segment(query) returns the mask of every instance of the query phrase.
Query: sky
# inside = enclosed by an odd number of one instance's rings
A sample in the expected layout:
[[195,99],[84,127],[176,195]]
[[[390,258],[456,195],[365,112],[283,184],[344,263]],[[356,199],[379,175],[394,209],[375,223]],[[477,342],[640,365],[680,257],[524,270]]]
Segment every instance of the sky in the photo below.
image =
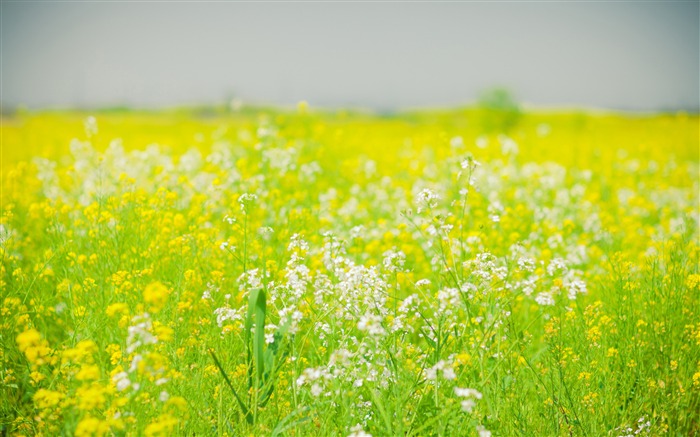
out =
[[509,88],[521,103],[543,107],[586,107],[645,111],[677,109],[700,109],[700,2],[334,2],[199,2],[1,1],[1,105],[35,108],[120,106],[149,107],[219,103],[235,98],[248,102],[290,106],[303,99],[316,106],[385,109],[456,106],[473,103],[484,90],[499,86]]

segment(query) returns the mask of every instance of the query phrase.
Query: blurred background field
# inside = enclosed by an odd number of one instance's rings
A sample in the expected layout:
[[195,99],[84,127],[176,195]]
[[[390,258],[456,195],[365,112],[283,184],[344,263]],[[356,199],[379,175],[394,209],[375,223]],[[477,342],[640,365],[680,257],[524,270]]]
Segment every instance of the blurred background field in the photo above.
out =
[[[83,120],[90,115],[96,116],[100,123],[100,141],[93,146],[103,151],[113,139],[120,139],[126,150],[139,150],[155,143],[174,154],[180,154],[193,147],[208,153],[213,139],[224,139],[234,142],[241,141],[241,131],[253,132],[261,120],[272,120],[286,135],[310,135],[310,140],[330,145],[342,137],[342,147],[334,153],[364,154],[373,159],[380,159],[376,154],[389,150],[398,151],[408,141],[434,146],[438,150],[448,145],[451,138],[460,136],[473,147],[477,138],[507,133],[517,140],[529,160],[538,161],[550,160],[569,166],[590,167],[593,162],[617,154],[620,148],[635,157],[660,161],[671,159],[694,161],[698,159],[698,115],[685,113],[651,114],[631,114],[597,111],[556,111],[531,110],[518,113],[516,124],[503,130],[503,117],[480,108],[402,112],[379,115],[367,111],[347,110],[319,110],[311,114],[299,115],[296,110],[254,107],[234,112],[224,107],[210,107],[199,109],[188,108],[155,111],[111,110],[86,112],[68,111],[19,112],[3,116],[1,129],[3,141],[3,166],[8,166],[35,156],[58,159],[69,154],[69,140],[83,135]],[[382,142],[383,148],[376,148],[375,142]]]

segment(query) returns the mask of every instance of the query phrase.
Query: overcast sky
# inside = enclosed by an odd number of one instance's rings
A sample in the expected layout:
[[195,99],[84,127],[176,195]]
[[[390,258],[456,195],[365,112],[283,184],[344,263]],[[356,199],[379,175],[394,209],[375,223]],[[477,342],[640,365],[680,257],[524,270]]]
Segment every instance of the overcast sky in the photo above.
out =
[[2,105],[24,104],[32,108],[51,107],[124,105],[153,107],[197,103],[218,103],[234,95],[248,101],[289,105],[303,99],[320,106],[357,106],[383,109],[404,107],[457,105],[473,101],[481,90],[498,85],[510,87],[521,101],[540,106],[575,106],[646,110],[679,108],[698,109],[700,96],[699,2],[552,2],[375,3],[361,2],[335,3],[292,2],[274,3],[174,2],[1,2]]

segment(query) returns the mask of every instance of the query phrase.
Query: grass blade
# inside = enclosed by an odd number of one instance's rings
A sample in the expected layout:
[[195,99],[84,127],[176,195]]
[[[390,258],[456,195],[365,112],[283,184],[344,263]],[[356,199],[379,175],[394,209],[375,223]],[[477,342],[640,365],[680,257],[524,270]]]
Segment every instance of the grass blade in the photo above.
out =
[[266,298],[265,291],[261,289],[258,290],[254,305],[255,327],[255,333],[253,341],[253,351],[255,359],[256,377],[259,385],[263,383],[265,368],[264,350],[265,344],[265,332],[264,332],[266,312]]
[[219,370],[228,386],[231,390],[239,405],[248,423],[251,424],[253,423],[253,418],[248,408],[242,399],[237,393],[226,373],[217,358],[213,350],[214,349],[208,349],[211,355],[215,364]]

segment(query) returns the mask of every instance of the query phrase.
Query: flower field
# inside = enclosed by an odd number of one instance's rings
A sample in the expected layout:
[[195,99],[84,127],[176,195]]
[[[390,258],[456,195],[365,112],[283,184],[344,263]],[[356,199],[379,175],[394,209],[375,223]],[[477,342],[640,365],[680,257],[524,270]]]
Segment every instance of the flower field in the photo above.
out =
[[0,435],[439,436],[700,436],[700,289],[698,116],[527,112],[514,124],[502,124],[497,114],[475,109],[376,115],[347,111],[315,111],[300,103],[298,110],[128,112],[124,111],[19,113],[2,118],[0,354]]

